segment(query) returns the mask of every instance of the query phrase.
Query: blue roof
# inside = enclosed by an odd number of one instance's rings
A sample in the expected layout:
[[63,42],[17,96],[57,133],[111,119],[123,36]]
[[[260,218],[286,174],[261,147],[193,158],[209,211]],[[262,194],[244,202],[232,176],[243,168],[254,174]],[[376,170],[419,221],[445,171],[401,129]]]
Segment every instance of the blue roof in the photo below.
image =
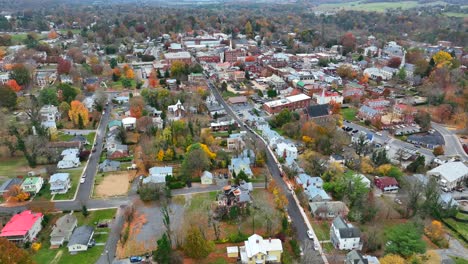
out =
[[49,182],[62,181],[67,181],[65,180],[69,179],[69,173],[55,173],[57,174],[53,174],[50,178]]
[[153,167],[149,169],[149,174],[151,175],[164,174],[168,174],[172,175],[173,171],[173,168],[171,167]]
[[319,196],[323,199],[321,200],[331,200],[330,196],[326,193],[323,189],[314,187],[313,186],[309,186],[307,189],[307,193],[308,193],[310,199],[312,199],[318,196]]
[[109,122],[108,127],[109,128],[113,127],[114,126],[122,126],[122,122],[119,120],[113,120]]

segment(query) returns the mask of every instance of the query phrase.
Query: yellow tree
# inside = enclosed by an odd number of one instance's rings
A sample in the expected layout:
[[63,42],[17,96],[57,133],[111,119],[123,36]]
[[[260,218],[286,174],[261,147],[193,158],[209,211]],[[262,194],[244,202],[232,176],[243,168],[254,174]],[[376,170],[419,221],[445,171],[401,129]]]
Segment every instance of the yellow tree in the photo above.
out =
[[434,220],[427,226],[426,226],[424,230],[426,234],[430,239],[434,241],[438,241],[444,238],[444,232],[443,227],[440,221]]
[[125,73],[127,79],[134,79],[135,75],[134,77],[134,73],[133,69],[129,68]]
[[370,174],[374,172],[374,169],[369,158],[367,157],[366,157],[361,160],[360,168],[361,166],[361,172],[363,173]]
[[381,175],[386,176],[387,176],[392,167],[390,164],[384,164],[380,166],[375,170]]
[[452,56],[447,52],[443,51],[438,51],[433,57],[433,59],[436,65],[442,65],[446,63],[451,61],[452,60]]
[[0,60],[3,59],[6,54],[6,50],[2,47],[0,47]]
[[157,160],[159,161],[163,161],[164,159],[164,150],[162,149],[160,149],[157,155]]
[[89,114],[87,109],[83,104],[83,103],[77,100],[75,100],[70,103],[70,109],[68,113],[69,118],[70,118],[75,125],[83,126],[83,127],[87,125],[89,121],[89,117],[88,116]]
[[6,194],[6,197],[8,197],[10,201],[15,202],[22,202],[28,200],[30,196],[29,193],[23,191],[21,187],[18,185],[13,185],[8,191]]
[[400,255],[389,254],[379,259],[380,263],[381,264],[404,264],[406,263],[405,259],[399,256]]

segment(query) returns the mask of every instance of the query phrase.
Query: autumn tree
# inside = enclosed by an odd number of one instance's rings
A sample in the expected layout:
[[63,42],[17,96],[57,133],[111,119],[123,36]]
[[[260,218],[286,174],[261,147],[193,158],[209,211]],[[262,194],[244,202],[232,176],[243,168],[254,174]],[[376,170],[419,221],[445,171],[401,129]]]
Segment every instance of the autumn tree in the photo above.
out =
[[198,177],[200,177],[201,173],[205,170],[208,169],[211,163],[209,158],[205,151],[199,148],[191,150],[187,153],[182,164],[182,171],[185,178],[186,178],[190,183],[193,176]]
[[133,69],[129,68],[125,73],[126,78],[129,79],[134,79],[135,76],[134,73]]
[[330,105],[330,110],[332,113],[333,114],[339,114],[341,110],[341,104],[337,102],[333,101],[331,101],[329,105]]
[[343,46],[343,54],[347,54],[350,52],[354,51],[354,49],[356,45],[356,37],[350,32],[348,32],[344,34],[341,39],[341,43]]
[[29,193],[25,192],[22,190],[21,186],[17,185],[13,185],[8,191],[5,196],[9,198],[9,201],[16,202],[22,202],[28,200],[30,196]]
[[444,51],[440,51],[435,54],[434,55],[432,58],[437,66],[441,66],[450,63],[452,59],[452,57],[449,52]]
[[434,148],[433,153],[436,156],[444,155],[444,150],[443,146],[438,146]]
[[31,264],[35,263],[30,256],[27,251],[16,246],[16,245],[5,238],[1,237],[0,240],[0,263],[19,264]]
[[72,101],[70,105],[70,109],[68,113],[69,117],[72,121],[74,125],[79,125],[81,120],[83,126],[87,125],[89,121],[88,112],[87,108],[84,106],[82,102],[75,100],[73,101]]
[[21,90],[21,86],[19,86],[17,82],[15,81],[17,80],[11,79],[6,82],[6,85],[15,92],[19,92]]
[[187,65],[184,63],[180,61],[177,61],[173,62],[170,69],[171,77],[178,79],[180,79],[187,74]]
[[48,39],[56,39],[58,36],[57,32],[55,30],[51,30],[48,34]]
[[355,71],[352,69],[351,65],[345,64],[338,66],[336,73],[342,78],[351,79],[353,79],[356,75]]
[[392,254],[388,254],[383,257],[379,259],[380,264],[406,264],[406,263],[405,259],[398,255]]
[[397,57],[392,57],[392,59],[391,57],[387,63],[387,66],[392,68],[396,68],[395,69],[400,67],[401,63],[401,58]]
[[145,104],[144,99],[142,96],[136,96],[131,98],[129,103],[130,105],[130,113],[132,117],[139,118],[142,116]]
[[197,259],[201,259],[205,258],[212,252],[214,248],[214,244],[206,239],[201,232],[200,229],[192,225],[189,229],[186,236],[184,246],[183,244],[183,249],[186,255],[191,258]]
[[13,109],[16,105],[17,101],[17,96],[15,92],[7,86],[5,85],[0,85],[0,99],[1,97],[0,104],[0,108],[3,107],[5,107],[9,109]]
[[69,74],[71,69],[71,62],[68,60],[62,59],[64,58],[59,58],[57,64],[57,73],[61,75],[62,74]]
[[[0,47],[0,60],[2,60],[5,56],[7,53],[5,49],[3,47]],[[0,45],[1,46],[1,43]]]
[[24,64],[17,64],[15,65],[14,65],[11,72],[10,73],[10,78],[15,80],[17,83],[17,84],[22,86],[27,85],[29,84],[31,80],[31,76],[29,71]]
[[253,37],[253,30],[252,25],[250,21],[247,21],[246,25],[245,23],[245,33],[249,38]]

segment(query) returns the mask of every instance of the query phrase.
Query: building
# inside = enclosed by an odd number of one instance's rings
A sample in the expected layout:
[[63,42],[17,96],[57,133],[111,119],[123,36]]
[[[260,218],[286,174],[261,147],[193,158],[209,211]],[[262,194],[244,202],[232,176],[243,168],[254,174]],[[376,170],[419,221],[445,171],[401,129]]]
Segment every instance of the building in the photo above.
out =
[[182,62],[186,64],[191,64],[192,60],[192,58],[189,52],[183,51],[179,52],[172,52],[164,54],[164,57],[166,61],[170,66],[173,62],[178,61]]
[[311,98],[308,96],[304,94],[297,94],[299,95],[295,95],[287,97],[286,98],[267,102],[263,105],[263,107],[269,114],[273,114],[281,112],[283,109],[287,109],[291,111],[294,111],[300,109],[309,107]]
[[333,245],[336,249],[343,250],[350,250],[357,249],[362,250],[362,244],[360,236],[361,234],[360,230],[351,224],[346,222],[340,215],[333,220],[330,230],[330,235],[331,241]]
[[208,185],[213,184],[213,178],[214,178],[212,173],[208,171],[204,171],[201,176],[201,184]]
[[69,173],[54,173],[50,178],[49,182],[50,186],[50,190],[52,195],[57,194],[62,194],[67,192],[71,187],[71,183],[69,175]]
[[344,263],[347,264],[380,264],[379,260],[374,256],[365,255],[363,256],[360,252],[356,250],[352,250],[346,255]]
[[332,154],[329,159],[331,161],[329,162],[334,162],[344,165],[346,161],[344,157],[342,155],[336,154]]
[[233,63],[237,62],[238,59],[242,57],[245,57],[246,55],[245,51],[240,49],[236,49],[234,50],[226,50],[224,53],[224,61],[226,62]]
[[68,249],[71,254],[75,254],[80,251],[86,251],[89,247],[93,246],[93,243],[92,238],[94,233],[94,229],[93,227],[84,225],[79,227],[74,230],[69,240],[68,245]]
[[171,115],[173,120],[177,120],[183,117],[185,113],[185,109],[179,99],[175,105],[169,105],[168,107],[168,111],[170,115]]
[[237,176],[242,171],[249,177],[247,178],[251,178],[253,177],[253,173],[250,167],[250,163],[251,163],[250,159],[247,157],[236,157],[238,158],[233,158],[231,159],[231,163],[228,167],[228,169],[232,177]]
[[58,219],[57,220],[52,229],[52,231],[50,235],[50,241],[51,247],[58,247],[62,246],[64,242],[68,242],[73,232],[73,231],[77,226],[77,219],[74,215],[70,213],[63,216]]
[[149,176],[143,179],[143,184],[150,183],[166,183],[166,177],[168,176],[172,176],[173,174],[173,168],[167,166],[163,167],[153,167],[149,169]]
[[282,243],[280,239],[263,239],[260,235],[254,234],[248,238],[248,240],[244,242],[244,246],[240,246],[240,255],[242,263],[251,264],[274,263],[281,263],[281,255],[283,251]]
[[437,167],[427,172],[427,175],[435,177],[438,181],[440,186],[449,190],[452,190],[458,186],[463,186],[464,181],[468,178],[468,167],[463,162],[457,161],[459,162],[448,162]]
[[205,80],[205,76],[201,73],[190,73],[192,74],[188,75],[188,81],[191,82],[201,82]]
[[227,137],[227,146],[228,150],[239,150],[244,149],[245,145],[245,141],[244,143],[242,136],[244,135],[241,133],[237,133],[235,134],[230,134],[228,139]]
[[8,192],[12,187],[16,185],[20,186],[22,182],[22,179],[18,178],[11,178],[4,182],[0,187],[0,195],[2,195]]
[[373,120],[380,119],[381,117],[381,112],[368,106],[364,105],[362,105],[359,109],[358,114],[358,118],[362,120],[368,120],[372,121]]
[[98,172],[106,172],[119,171],[120,169],[120,161],[114,161],[107,159],[98,165]]
[[331,219],[335,218],[339,216],[345,217],[348,215],[349,211],[348,207],[343,202],[339,201],[326,201],[322,202],[313,202],[309,203],[309,208],[310,206],[312,215],[316,218],[323,219]]
[[282,143],[278,143],[275,151],[278,156],[283,158],[286,159],[290,159],[294,160],[297,159],[298,155],[298,151],[296,146],[294,143],[290,143],[280,142]]
[[21,187],[24,192],[28,192],[34,194],[38,193],[41,189],[43,185],[44,182],[42,177],[29,177],[25,179],[21,185]]
[[371,182],[366,176],[362,174],[357,173],[356,172],[355,177],[359,178],[364,185],[368,188],[370,188],[371,184]]
[[333,117],[329,107],[329,104],[324,104],[322,105],[310,105],[307,109],[308,118],[318,124],[324,124],[328,122],[333,120]]
[[41,125],[46,128],[56,128],[56,123],[60,118],[60,114],[57,107],[53,105],[45,105],[40,109],[39,113],[41,121]]
[[0,232],[0,237],[3,237],[14,243],[21,243],[30,242],[34,241],[37,235],[42,228],[41,224],[43,217],[43,213],[34,213],[30,210],[26,210],[22,212],[13,216],[3,228]]
[[236,122],[232,119],[227,121],[222,121],[214,122],[210,123],[210,127],[212,131],[226,131],[230,129],[228,128],[232,128],[235,127]]
[[127,117],[122,119],[122,124],[124,128],[128,130],[132,130],[135,129],[136,125],[136,118],[134,117]]
[[229,103],[235,105],[240,104],[245,105],[247,102],[247,97],[245,96],[239,96],[235,97],[230,97],[228,100]]
[[314,92],[313,97],[319,105],[328,104],[332,102],[343,104],[343,96],[336,92],[326,91],[323,88],[322,93],[315,93]]
[[397,192],[399,188],[399,185],[396,179],[392,177],[378,177],[376,176],[374,180],[374,182],[375,186],[384,192]]

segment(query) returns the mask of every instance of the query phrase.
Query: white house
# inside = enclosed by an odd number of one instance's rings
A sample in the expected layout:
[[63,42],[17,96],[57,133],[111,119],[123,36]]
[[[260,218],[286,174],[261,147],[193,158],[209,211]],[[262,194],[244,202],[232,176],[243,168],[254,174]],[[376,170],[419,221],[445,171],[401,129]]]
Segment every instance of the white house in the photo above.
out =
[[21,243],[30,242],[34,241],[37,235],[42,228],[41,224],[43,217],[43,213],[33,213],[30,209],[22,212],[11,217],[11,218],[0,231],[0,237],[6,238],[8,240],[15,243]]
[[54,225],[52,229],[52,231],[50,235],[50,239],[51,247],[60,247],[65,242],[69,241],[70,238],[74,229],[77,225],[77,219],[74,215],[70,213],[63,216],[58,219]]
[[51,194],[62,194],[67,192],[71,186],[70,177],[69,178],[69,173],[56,173],[51,176],[49,181]]
[[173,120],[177,120],[184,116],[185,110],[185,108],[184,107],[180,101],[179,99],[175,105],[169,105],[168,107],[168,111],[170,115],[171,113],[171,117]]
[[355,227],[351,224],[346,222],[340,215],[333,220],[330,230],[330,235],[331,241],[333,245],[336,249],[343,250],[351,250],[355,249],[362,250],[362,245],[360,236],[361,234],[359,229]]
[[25,179],[21,185],[22,190],[25,192],[34,193],[34,194],[38,193],[41,189],[43,185],[44,182],[42,177],[29,177]]
[[60,119],[60,114],[57,107],[53,105],[45,105],[40,109],[39,113],[41,120],[41,125],[46,128],[56,128],[56,121]]
[[125,129],[135,129],[136,125],[136,118],[134,117],[127,117],[122,119],[122,124]]
[[68,148],[70,149],[66,149],[61,152],[61,156],[78,156],[79,152],[79,149],[75,148]]
[[70,238],[67,246],[70,253],[76,253],[80,251],[86,251],[88,248],[92,243],[92,239],[94,232],[94,231],[93,227],[84,225],[86,226],[81,226],[75,229]]
[[173,174],[173,169],[172,167],[168,167],[164,166],[166,167],[153,167],[149,169],[149,176],[143,179],[143,184],[150,183],[165,183],[166,181],[166,176],[172,176]]
[[79,167],[81,163],[78,157],[77,156],[72,154],[73,155],[67,155],[63,157],[61,161],[58,162],[57,167],[57,168],[62,169],[74,168]]
[[370,188],[371,184],[371,182],[365,175],[357,173],[357,174],[354,175],[359,178],[362,182],[363,183],[364,183],[367,188]]
[[282,142],[278,144],[277,143],[276,154],[280,157],[293,159],[297,159],[298,155],[298,151],[296,146],[292,143],[288,143]]
[[204,171],[202,174],[201,179],[201,184],[208,185],[213,184],[213,175],[212,173],[208,171]]
[[343,96],[336,92],[325,91],[325,89],[322,89],[322,93],[315,93],[314,92],[313,97],[319,105],[328,104],[333,101],[333,102],[342,104],[344,99]]
[[446,189],[452,190],[456,187],[461,185],[468,177],[468,167],[462,162],[448,162],[437,167],[427,172],[427,175],[430,176],[436,177],[441,187],[448,188]]

